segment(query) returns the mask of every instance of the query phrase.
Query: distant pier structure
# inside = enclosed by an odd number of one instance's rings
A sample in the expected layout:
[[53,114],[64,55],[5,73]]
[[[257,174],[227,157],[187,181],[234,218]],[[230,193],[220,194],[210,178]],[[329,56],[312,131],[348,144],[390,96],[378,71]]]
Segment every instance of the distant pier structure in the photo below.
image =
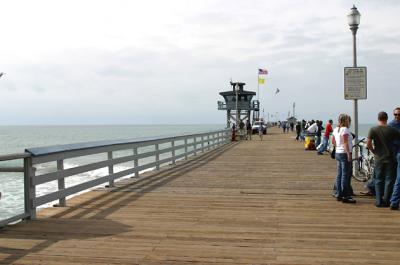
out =
[[231,127],[231,124],[234,123],[238,124],[246,119],[251,120],[251,112],[253,112],[252,121],[253,122],[259,118],[259,100],[251,100],[257,93],[250,91],[246,91],[243,89],[246,83],[238,82],[230,82],[231,87],[232,85],[232,90],[218,93],[224,98],[225,102],[222,101],[218,101],[218,110],[227,110],[227,127]]

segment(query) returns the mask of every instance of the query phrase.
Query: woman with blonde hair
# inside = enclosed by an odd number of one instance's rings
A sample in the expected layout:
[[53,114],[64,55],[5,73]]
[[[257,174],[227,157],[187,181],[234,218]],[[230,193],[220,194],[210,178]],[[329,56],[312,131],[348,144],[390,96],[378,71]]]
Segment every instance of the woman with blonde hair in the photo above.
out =
[[337,170],[336,185],[337,193],[336,197],[338,201],[342,201],[344,203],[357,203],[352,197],[352,192],[350,184],[350,180],[352,173],[352,143],[353,137],[349,130],[351,119],[349,115],[345,114],[340,114],[338,120],[338,127],[335,128],[333,132],[332,142],[336,149],[335,159],[337,160]]

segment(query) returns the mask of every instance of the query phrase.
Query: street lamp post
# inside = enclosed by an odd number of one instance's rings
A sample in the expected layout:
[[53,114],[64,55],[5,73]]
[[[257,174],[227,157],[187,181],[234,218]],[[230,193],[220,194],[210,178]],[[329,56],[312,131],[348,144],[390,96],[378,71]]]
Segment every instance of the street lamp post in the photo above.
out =
[[[356,41],[356,36],[359,24],[360,24],[360,19],[361,15],[355,6],[354,4],[349,14],[347,15],[348,21],[349,26],[353,36],[353,67],[357,67],[357,62]],[[356,144],[358,141],[358,100],[354,98],[353,111],[354,116],[353,118],[354,126],[355,140]],[[358,176],[358,168],[357,161],[354,161],[355,165],[353,166],[354,174]],[[355,151],[354,155],[356,159],[360,155],[358,154],[359,150],[355,147]]]

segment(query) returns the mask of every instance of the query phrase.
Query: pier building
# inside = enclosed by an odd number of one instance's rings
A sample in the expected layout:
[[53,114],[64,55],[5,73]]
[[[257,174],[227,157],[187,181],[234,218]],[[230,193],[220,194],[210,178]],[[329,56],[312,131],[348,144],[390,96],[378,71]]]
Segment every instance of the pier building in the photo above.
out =
[[[259,118],[259,100],[251,100],[256,94],[255,92],[249,91],[244,90],[245,83],[239,82],[230,82],[231,87],[232,85],[232,90],[218,93],[224,98],[224,101],[218,101],[218,110],[225,110],[227,114],[226,119],[228,129],[231,126],[232,122],[238,124],[242,121],[251,119],[252,123]],[[253,112],[252,120],[251,117],[251,112]]]

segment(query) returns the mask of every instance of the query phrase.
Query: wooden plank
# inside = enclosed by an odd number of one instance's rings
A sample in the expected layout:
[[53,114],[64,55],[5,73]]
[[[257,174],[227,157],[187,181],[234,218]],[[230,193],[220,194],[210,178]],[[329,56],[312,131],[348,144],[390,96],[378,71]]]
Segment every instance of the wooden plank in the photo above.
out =
[[[271,128],[261,142],[256,135],[252,140],[229,145],[201,154],[199,141],[198,155],[176,163],[175,167],[164,167],[157,171],[147,172],[137,177],[115,182],[114,189],[98,189],[69,199],[67,208],[47,208],[38,212],[38,220],[19,224],[3,229],[0,233],[0,264],[146,264],[151,265],[182,264],[277,264],[333,264],[398,264],[400,240],[400,212],[374,207],[372,197],[358,197],[355,205],[342,204],[330,196],[336,169],[335,161],[327,155],[317,156],[316,152],[304,150],[303,143],[294,141],[295,134],[283,134],[276,128]],[[353,182],[354,189],[359,192],[362,188],[362,183]],[[185,153],[175,157],[184,158]]]

